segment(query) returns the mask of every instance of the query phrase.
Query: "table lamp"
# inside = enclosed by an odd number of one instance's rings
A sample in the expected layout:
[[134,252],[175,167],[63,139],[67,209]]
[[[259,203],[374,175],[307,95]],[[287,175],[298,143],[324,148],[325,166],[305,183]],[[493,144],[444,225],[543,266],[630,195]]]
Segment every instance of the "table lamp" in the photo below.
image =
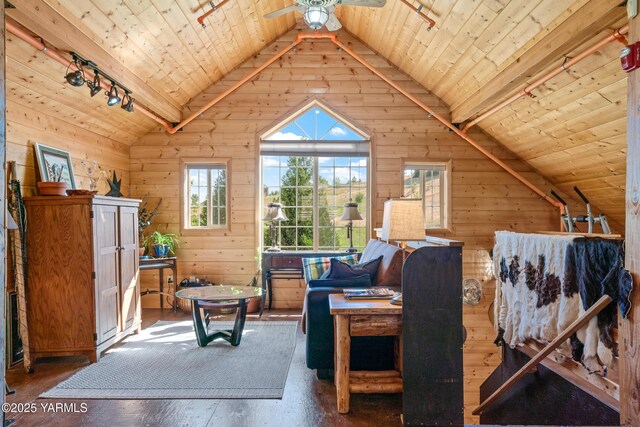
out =
[[347,228],[347,237],[349,238],[349,242],[350,246],[346,251],[350,253],[354,253],[358,251],[353,245],[353,220],[363,220],[358,210],[358,204],[350,201],[344,205],[344,211],[341,220],[345,221],[349,221]]
[[[398,242],[403,251],[403,264],[406,257],[406,241],[417,241],[425,239],[425,220],[423,208],[423,203],[421,199],[390,199],[384,202],[383,219],[383,224],[381,236],[381,240],[389,241],[393,240]],[[391,303],[401,305],[402,303],[402,296],[392,298]]]
[[278,252],[281,250],[279,246],[277,230],[276,229],[276,223],[288,220],[282,209],[282,204],[273,202],[268,204],[268,209],[263,221],[269,221],[269,233],[272,245],[272,246],[267,249],[268,252]]

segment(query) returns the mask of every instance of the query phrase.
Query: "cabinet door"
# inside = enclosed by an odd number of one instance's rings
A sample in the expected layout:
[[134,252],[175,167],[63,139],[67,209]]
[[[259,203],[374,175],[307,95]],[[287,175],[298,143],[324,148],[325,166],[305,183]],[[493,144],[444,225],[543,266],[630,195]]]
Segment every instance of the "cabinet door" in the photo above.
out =
[[139,259],[138,254],[138,209],[131,207],[119,207],[119,231],[120,253],[120,271],[121,301],[123,325],[123,329],[130,327],[134,322],[139,311],[138,268]]
[[98,332],[98,343],[101,343],[114,336],[118,332],[119,308],[118,265],[118,209],[114,206],[94,205],[95,230],[94,234],[95,238],[96,268],[96,286]]

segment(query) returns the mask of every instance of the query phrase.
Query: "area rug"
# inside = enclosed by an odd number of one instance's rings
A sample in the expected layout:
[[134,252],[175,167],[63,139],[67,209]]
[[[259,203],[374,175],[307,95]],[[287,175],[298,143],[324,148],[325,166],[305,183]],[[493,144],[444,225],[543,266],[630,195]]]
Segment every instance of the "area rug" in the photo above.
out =
[[[188,321],[178,322],[159,321],[139,334],[128,337],[123,345],[109,350],[98,362],[83,369],[39,397],[48,398],[103,399],[224,399],[281,399],[295,347],[297,322],[286,321],[270,322],[246,322],[240,346],[234,347],[224,340],[217,340],[202,348],[197,345],[192,322]],[[232,322],[211,322],[210,330],[232,328]]]

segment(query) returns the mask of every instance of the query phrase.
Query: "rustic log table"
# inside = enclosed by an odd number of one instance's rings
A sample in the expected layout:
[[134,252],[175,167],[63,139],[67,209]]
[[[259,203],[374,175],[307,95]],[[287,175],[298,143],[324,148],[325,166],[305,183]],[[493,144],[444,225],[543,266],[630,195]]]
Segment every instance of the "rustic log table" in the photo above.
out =
[[[337,395],[337,405],[339,413],[349,413],[349,407],[350,393],[399,393],[403,392],[402,369],[402,307],[390,304],[389,300],[346,300],[342,294],[331,294],[329,298],[330,313],[334,316],[335,358],[335,380]],[[396,369],[387,371],[350,371],[350,345],[352,336],[396,336]]]

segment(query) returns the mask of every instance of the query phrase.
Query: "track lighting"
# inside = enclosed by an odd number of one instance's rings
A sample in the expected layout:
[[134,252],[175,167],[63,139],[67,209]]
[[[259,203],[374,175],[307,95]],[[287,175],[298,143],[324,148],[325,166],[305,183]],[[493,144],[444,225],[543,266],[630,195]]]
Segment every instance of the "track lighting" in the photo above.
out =
[[133,109],[134,99],[130,96],[129,92],[125,92],[125,93],[121,107],[124,111],[131,112],[135,111]]
[[76,60],[74,63],[78,69],[74,72],[68,73],[65,77],[66,81],[73,86],[78,87],[82,86],[85,81],[82,69],[82,65]]
[[[65,78],[69,84],[78,87],[82,86],[86,81],[90,91],[90,96],[93,97],[99,93],[104,89],[109,89],[104,92],[107,97],[107,106],[114,106],[123,101],[121,108],[128,112],[134,112],[134,99],[131,95],[131,91],[99,68],[96,64],[89,60],[85,59],[72,51],[73,63],[78,70],[68,73]],[[85,69],[93,72],[93,80],[89,80],[85,79]],[[101,79],[110,82],[110,86],[101,82]],[[123,100],[119,94],[119,89],[124,93]]]
[[118,94],[117,88],[114,82],[112,80],[112,84],[110,90],[104,94],[108,95],[107,105],[110,106],[114,106],[118,104],[121,100],[121,99]]
[[96,70],[94,70],[94,77],[93,82],[89,81],[87,81],[87,85],[89,86],[90,90],[90,96],[93,97],[101,91],[101,87],[100,80],[99,72]]

